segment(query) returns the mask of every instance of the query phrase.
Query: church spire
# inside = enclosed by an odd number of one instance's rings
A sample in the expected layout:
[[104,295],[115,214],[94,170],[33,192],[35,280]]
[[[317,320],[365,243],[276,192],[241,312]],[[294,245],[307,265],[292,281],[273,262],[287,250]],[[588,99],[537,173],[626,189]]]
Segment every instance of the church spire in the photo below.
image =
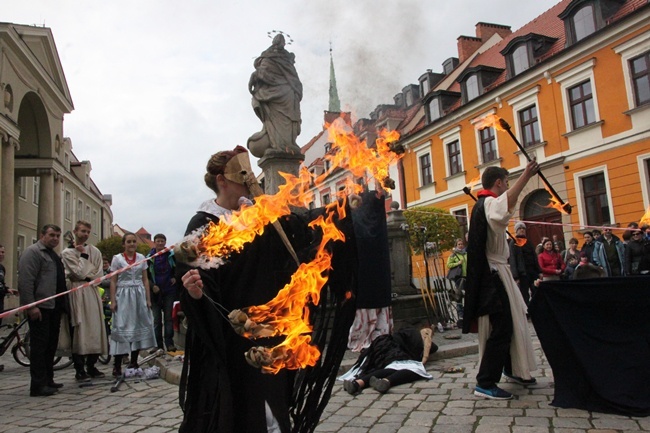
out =
[[329,94],[329,105],[328,112],[341,112],[340,100],[338,94],[335,75],[333,60],[332,56],[332,52],[331,41],[330,44],[330,71]]

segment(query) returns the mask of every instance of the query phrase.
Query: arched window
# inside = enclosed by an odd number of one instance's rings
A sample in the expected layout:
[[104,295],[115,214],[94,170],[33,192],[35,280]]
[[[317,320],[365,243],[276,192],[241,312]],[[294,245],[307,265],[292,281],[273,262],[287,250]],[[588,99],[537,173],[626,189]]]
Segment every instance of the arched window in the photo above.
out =
[[467,78],[466,82],[467,102],[479,96],[478,76],[475,73]]
[[573,19],[573,25],[575,33],[575,42],[576,42],[588,36],[596,31],[596,26],[593,7],[592,5],[585,5],[574,14]]

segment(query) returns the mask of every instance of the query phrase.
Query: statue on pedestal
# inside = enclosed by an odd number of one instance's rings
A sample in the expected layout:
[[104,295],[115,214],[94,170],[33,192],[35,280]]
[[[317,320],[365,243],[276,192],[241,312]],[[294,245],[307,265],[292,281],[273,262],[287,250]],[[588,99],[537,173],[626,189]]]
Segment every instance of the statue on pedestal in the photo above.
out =
[[279,33],[273,38],[272,45],[262,53],[254,62],[255,70],[252,74],[249,81],[249,90],[252,95],[252,103],[255,113],[263,124],[262,130],[252,135],[248,140],[247,146],[253,156],[260,158],[268,151],[292,154],[300,154],[300,148],[295,141],[301,129],[300,104],[302,97],[302,85],[294,65],[295,55],[285,49],[285,39],[283,34]]

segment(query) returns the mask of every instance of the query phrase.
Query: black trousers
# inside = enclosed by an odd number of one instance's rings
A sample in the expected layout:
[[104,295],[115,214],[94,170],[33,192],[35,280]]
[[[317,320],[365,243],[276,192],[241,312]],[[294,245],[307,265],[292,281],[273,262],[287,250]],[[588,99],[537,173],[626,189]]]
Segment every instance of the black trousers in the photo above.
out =
[[363,380],[367,387],[372,376],[379,378],[385,378],[389,380],[391,387],[424,379],[423,377],[409,370],[398,370],[385,368],[385,369],[371,371],[365,375],[359,377],[358,379]]
[[[74,367],[77,373],[85,372],[84,367],[91,369],[94,367],[98,360],[100,354],[92,354],[84,355],[72,353],[72,358]],[[71,339],[74,343],[75,331],[76,327],[69,326]]]
[[502,311],[488,315],[492,329],[485,346],[479,369],[477,376],[477,383],[480,388],[490,388],[496,385],[500,380],[503,371],[511,372],[510,347],[513,331],[513,324],[509,301],[506,291],[499,279],[497,283],[501,285],[497,290],[502,306]]
[[30,336],[30,360],[31,390],[38,390],[54,381],[53,362],[57,349],[59,336],[61,312],[57,309],[48,309],[40,308],[41,316],[41,320],[29,320]]

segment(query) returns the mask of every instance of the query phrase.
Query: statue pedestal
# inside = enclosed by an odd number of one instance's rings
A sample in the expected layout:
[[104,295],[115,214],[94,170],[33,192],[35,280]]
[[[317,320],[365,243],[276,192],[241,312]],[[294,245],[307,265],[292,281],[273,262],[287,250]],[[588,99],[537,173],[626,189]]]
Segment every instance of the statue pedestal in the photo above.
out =
[[268,149],[265,153],[263,157],[258,160],[258,166],[263,169],[264,177],[264,192],[268,195],[273,195],[277,193],[279,186],[285,183],[284,178],[280,176],[279,172],[289,173],[297,177],[298,175],[300,166],[306,157],[301,153],[294,154]]

